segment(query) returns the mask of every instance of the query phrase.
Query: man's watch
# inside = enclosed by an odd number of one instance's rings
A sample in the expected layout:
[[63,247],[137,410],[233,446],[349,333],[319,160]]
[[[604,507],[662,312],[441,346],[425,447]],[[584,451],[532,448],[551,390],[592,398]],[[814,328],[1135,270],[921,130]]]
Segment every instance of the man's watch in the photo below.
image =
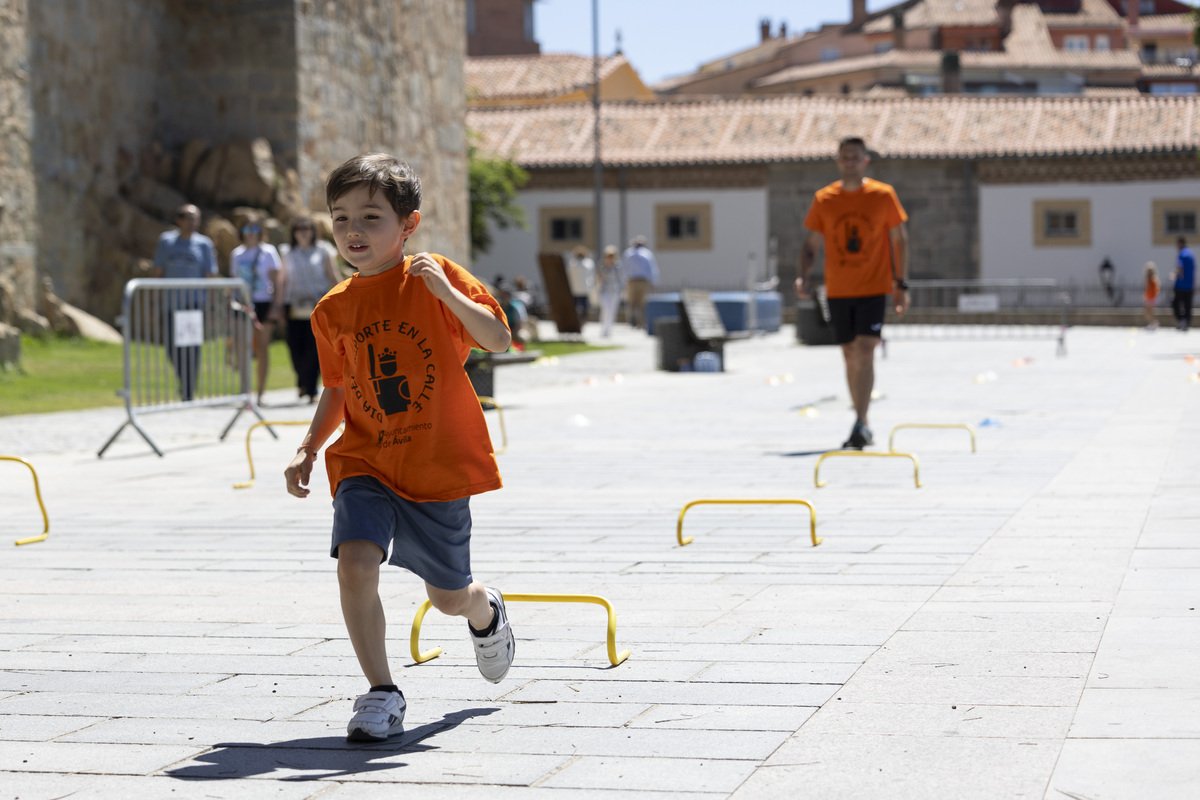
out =
[[899,290],[906,291],[909,289],[909,284],[905,279],[901,278],[902,279],[894,279],[894,287]]

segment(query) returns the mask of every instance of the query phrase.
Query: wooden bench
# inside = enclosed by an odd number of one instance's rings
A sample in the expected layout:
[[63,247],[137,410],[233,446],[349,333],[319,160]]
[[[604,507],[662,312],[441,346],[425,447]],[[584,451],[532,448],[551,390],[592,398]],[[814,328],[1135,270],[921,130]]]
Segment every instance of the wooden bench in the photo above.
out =
[[721,371],[725,369],[724,344],[728,341],[745,338],[753,335],[751,331],[730,332],[725,328],[718,311],[708,292],[696,290],[681,290],[678,319],[660,318],[654,325],[659,347],[659,368],[668,371],[681,371],[685,364],[691,365],[698,353],[710,352],[720,357]]
[[484,351],[472,350],[465,363],[464,367],[477,396],[491,397],[495,395],[494,388],[494,368],[504,365],[534,362],[543,355],[541,351],[510,352],[494,353]]

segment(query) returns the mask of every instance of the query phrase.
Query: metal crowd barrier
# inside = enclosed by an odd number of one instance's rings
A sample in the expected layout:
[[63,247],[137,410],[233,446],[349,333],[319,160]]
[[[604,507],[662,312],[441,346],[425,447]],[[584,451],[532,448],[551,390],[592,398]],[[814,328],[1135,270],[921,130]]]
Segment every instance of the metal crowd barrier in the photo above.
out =
[[897,341],[926,340],[997,340],[1020,339],[1053,340],[1057,342],[1056,355],[1063,356],[1066,352],[1065,339],[1072,300],[1070,293],[1061,290],[1056,279],[1006,279],[942,280],[909,280],[910,308],[903,317],[896,317],[890,309],[884,327],[883,356],[887,356],[887,343]]
[[121,322],[124,342],[124,385],[118,393],[124,400],[128,417],[97,453],[100,458],[128,425],[133,427],[160,457],[163,452],[139,423],[139,415],[214,406],[234,406],[235,412],[219,438],[223,440],[244,409],[248,409],[262,420],[251,386],[252,323],[249,287],[240,279],[217,278],[211,279],[134,279],[125,285]]

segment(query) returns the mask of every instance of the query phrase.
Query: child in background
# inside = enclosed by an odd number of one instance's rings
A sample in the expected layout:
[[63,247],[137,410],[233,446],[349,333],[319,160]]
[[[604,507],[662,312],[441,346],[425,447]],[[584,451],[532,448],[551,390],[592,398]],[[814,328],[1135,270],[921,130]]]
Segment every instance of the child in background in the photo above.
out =
[[1146,262],[1144,269],[1145,282],[1144,295],[1144,312],[1147,322],[1146,330],[1151,331],[1157,330],[1158,325],[1155,311],[1160,289],[1160,283],[1155,262]]

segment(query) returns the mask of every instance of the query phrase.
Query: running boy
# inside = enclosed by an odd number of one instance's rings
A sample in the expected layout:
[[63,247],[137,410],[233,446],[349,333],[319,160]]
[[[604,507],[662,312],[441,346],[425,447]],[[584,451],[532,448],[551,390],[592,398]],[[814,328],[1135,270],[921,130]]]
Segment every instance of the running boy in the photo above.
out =
[[316,306],[311,318],[324,386],[312,423],[286,474],[288,493],[304,498],[316,453],[344,420],[345,432],[325,451],[334,509],[331,556],[337,558],[341,607],[351,643],[371,690],[356,699],[347,731],[349,741],[379,741],[401,732],[406,702],[391,676],[385,648],[385,615],[378,592],[380,565],[391,554],[389,563],[409,569],[423,579],[432,605],[446,615],[466,617],[481,674],[494,684],[504,678],[514,658],[515,644],[501,593],[474,580],[470,568],[470,496],[502,487],[483,413],[463,366],[472,346],[495,352],[507,350],[511,337],[500,306],[466,270],[437,254],[403,255],[404,244],[420,224],[420,181],[408,165],[384,154],[354,157],[332,172],[325,187],[337,249],[358,272],[332,289]]

